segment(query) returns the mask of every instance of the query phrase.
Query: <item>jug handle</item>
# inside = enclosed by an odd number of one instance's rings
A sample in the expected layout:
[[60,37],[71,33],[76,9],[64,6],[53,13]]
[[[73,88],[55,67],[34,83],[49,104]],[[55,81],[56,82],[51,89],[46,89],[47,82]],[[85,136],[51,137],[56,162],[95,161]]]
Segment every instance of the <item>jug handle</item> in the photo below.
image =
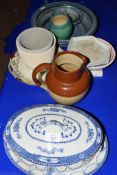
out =
[[[47,87],[45,81],[42,80],[42,73],[45,72],[44,74],[46,74],[48,69],[49,69],[50,65],[49,63],[43,63],[39,65],[33,70],[32,74],[32,78],[35,84],[41,87],[46,90],[47,90]],[[38,75],[40,74],[40,78],[38,80],[37,75]]]

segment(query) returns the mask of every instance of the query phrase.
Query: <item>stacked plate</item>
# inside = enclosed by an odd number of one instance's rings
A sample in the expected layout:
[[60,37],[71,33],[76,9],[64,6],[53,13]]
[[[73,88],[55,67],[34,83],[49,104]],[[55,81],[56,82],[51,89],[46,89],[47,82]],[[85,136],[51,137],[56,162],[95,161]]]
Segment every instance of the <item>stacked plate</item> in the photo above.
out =
[[8,122],[4,132],[4,144],[6,152],[11,161],[20,169],[27,174],[36,175],[87,175],[92,174],[98,170],[102,166],[105,161],[107,157],[108,151],[108,142],[103,130],[99,124],[92,116],[80,109],[77,109],[69,106],[57,105],[51,104],[53,105],[41,105],[33,106],[24,109],[18,112],[12,116]]

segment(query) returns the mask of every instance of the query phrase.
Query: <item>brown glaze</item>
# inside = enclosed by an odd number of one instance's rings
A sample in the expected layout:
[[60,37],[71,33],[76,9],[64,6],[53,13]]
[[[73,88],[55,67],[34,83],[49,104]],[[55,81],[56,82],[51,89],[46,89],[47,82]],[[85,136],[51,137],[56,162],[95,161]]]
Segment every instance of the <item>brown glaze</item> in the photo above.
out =
[[[41,72],[46,69],[47,71],[45,83],[46,83],[48,89],[52,92],[60,96],[69,97],[71,97],[79,95],[88,89],[90,85],[90,75],[87,69],[86,68],[87,63],[88,65],[89,60],[88,58],[84,56],[79,53],[71,51],[64,51],[60,53],[58,53],[55,57],[54,62],[51,64],[43,64],[38,66],[33,72],[33,79],[36,84],[40,86],[41,85],[40,81],[36,78],[38,73]],[[77,67],[77,62],[73,62],[73,56],[77,56],[79,57],[75,57],[74,61],[80,60],[81,62],[80,64],[79,62],[79,66],[77,69],[70,71],[66,71],[58,66],[57,61],[59,62],[60,58],[64,63],[64,59],[65,61],[68,59],[64,58],[61,58],[59,57],[66,54],[70,54],[68,55],[71,56],[68,60],[68,62],[69,64],[71,60]]]
[[38,75],[36,74],[43,72],[44,70],[48,70],[50,66],[50,64],[48,63],[45,63],[41,64],[34,69],[32,75],[33,80],[35,83],[36,84],[39,86],[42,84],[41,81],[38,80],[36,76]]
[[[53,71],[50,70],[47,75],[46,78],[46,83],[48,87],[48,89],[49,89],[54,93],[58,95],[63,96],[69,97],[78,95],[82,93],[89,87],[90,83],[89,74],[87,70],[84,71],[80,79],[77,80],[79,81],[70,82],[68,83],[60,81],[58,79],[57,80],[55,75],[54,77]],[[65,80],[67,79],[65,78],[64,78]],[[61,75],[60,76],[61,78]]]
[[84,64],[85,67],[90,61],[89,58],[82,54],[78,52],[72,51],[63,51],[61,52],[60,52],[55,55],[55,59],[60,56],[64,54],[71,54],[75,55],[79,57],[83,60]]

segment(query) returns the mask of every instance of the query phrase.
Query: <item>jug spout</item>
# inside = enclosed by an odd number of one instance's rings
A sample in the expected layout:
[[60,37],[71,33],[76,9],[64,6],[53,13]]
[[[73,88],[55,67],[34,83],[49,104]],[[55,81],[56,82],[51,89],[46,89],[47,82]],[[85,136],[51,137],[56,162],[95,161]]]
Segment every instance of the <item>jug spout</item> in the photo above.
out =
[[82,60],[83,61],[83,65],[86,66],[90,61],[88,57],[81,54],[82,53],[77,53]]
[[56,56],[56,58],[54,64],[54,72],[57,79],[65,83],[70,83],[76,81],[81,77],[84,70],[86,66],[89,62],[89,59],[83,55],[77,52],[71,51],[65,51],[58,53]]

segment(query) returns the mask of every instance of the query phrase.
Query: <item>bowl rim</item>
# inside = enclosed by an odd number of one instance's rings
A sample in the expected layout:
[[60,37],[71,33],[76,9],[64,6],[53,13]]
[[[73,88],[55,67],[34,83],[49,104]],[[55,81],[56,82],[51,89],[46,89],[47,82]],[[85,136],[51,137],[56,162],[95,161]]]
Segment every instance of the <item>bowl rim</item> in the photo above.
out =
[[103,69],[109,66],[113,63],[116,58],[116,53],[114,48],[110,43],[105,40],[101,38],[96,38],[101,41],[107,45],[110,46],[111,50],[110,58],[109,59],[109,63],[95,66],[86,66],[91,70],[98,70]]

